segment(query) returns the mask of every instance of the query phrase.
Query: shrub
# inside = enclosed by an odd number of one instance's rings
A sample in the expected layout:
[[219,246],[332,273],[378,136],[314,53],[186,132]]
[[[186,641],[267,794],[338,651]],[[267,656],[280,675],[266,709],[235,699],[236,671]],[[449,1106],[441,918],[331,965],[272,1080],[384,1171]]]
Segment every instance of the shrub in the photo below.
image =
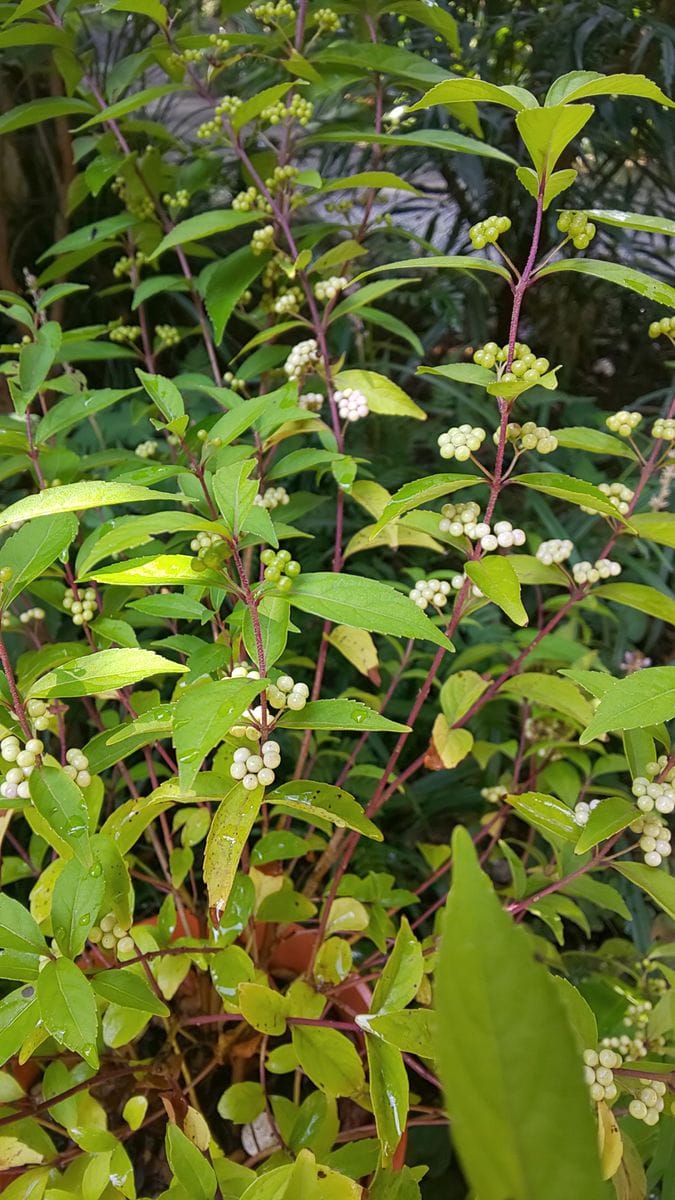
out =
[[[543,90],[483,80],[466,68],[456,20],[437,5],[398,2],[388,14],[275,0],[248,9],[208,4],[184,17],[153,0],[87,5],[21,3],[0,32],[6,52],[41,49],[41,94],[0,116],[3,135],[39,132],[43,152],[74,165],[59,216],[70,224],[0,299],[8,333],[2,368],[11,410],[0,421],[8,502],[0,516],[0,752],[2,771],[0,1174],[9,1200],[216,1197],[405,1200],[442,1194],[508,1200],[665,1196],[672,1149],[672,888],[669,817],[675,807],[675,762],[668,733],[675,683],[664,631],[675,619],[667,582],[675,526],[669,510],[675,403],[657,390],[609,413],[557,386],[563,368],[537,338],[536,303],[569,276],[595,297],[638,296],[646,350],[656,356],[674,340],[673,287],[630,263],[647,237],[654,255],[675,224],[663,217],[581,205],[577,175],[592,165],[594,102],[633,103],[645,128],[672,103],[645,75],[571,71]],[[518,194],[517,213],[483,211],[445,248],[420,233],[420,215],[434,190],[419,151],[487,160]],[[485,296],[487,337],[436,342],[445,304],[465,318],[476,295]],[[530,231],[524,256],[509,243],[527,210]],[[500,106],[486,139],[482,104]]]

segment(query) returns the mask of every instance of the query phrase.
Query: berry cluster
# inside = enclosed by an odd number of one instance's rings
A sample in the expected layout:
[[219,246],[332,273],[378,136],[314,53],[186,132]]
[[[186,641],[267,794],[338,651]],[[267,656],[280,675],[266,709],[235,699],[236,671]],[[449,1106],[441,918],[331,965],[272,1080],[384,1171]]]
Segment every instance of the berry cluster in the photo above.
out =
[[[506,439],[520,451],[534,450],[543,455],[548,454],[556,450],[558,446],[557,438],[548,428],[537,426],[535,422],[529,421],[521,425],[516,422],[509,422],[506,429]],[[499,429],[493,435],[494,444],[499,444]]]
[[507,548],[524,545],[526,538],[524,531],[519,528],[514,528],[510,522],[503,520],[495,523],[491,531],[481,536],[480,543],[483,550],[490,552],[500,548]]
[[670,337],[671,339],[675,337],[675,315],[668,317],[664,317],[657,321],[651,322],[648,328],[648,334],[651,339],[655,339],[663,335]]
[[589,219],[585,213],[572,210],[563,210],[558,217],[557,227],[560,231],[567,234],[576,249],[586,249],[596,233],[596,227]]
[[587,561],[580,562],[572,566],[572,573],[574,580],[577,585],[593,584],[601,580],[620,575],[622,569],[620,564],[607,558],[597,559],[594,564]]
[[217,532],[211,533],[205,531],[201,531],[190,541],[190,547],[200,558],[204,558],[209,551],[214,547],[220,545],[224,540],[223,536]]
[[240,678],[259,679],[260,675],[259,671],[245,662],[240,662],[235,664],[229,672],[229,678]]
[[100,920],[99,925],[93,927],[88,936],[89,941],[95,945],[99,944],[104,949],[123,956],[135,952],[135,943],[129,933],[129,929],[120,924],[114,912],[109,912]]
[[[243,392],[245,389],[245,381],[234,376],[232,372],[228,371],[223,374],[223,382],[235,392]],[[221,439],[217,438],[212,439],[212,444],[219,447],[222,443]]]
[[626,1015],[623,1021],[624,1025],[628,1026],[632,1025],[645,1026],[649,1023],[651,1013],[653,1009],[653,1004],[648,1000],[630,1003],[626,1011]]
[[47,705],[44,701],[33,697],[26,702],[26,713],[31,723],[36,731],[42,732],[48,729],[50,724],[50,717]]
[[485,429],[478,427],[473,427],[468,424],[462,424],[461,426],[451,428],[437,438],[441,458],[446,459],[456,458],[459,462],[467,461],[473,452],[478,451],[487,435]]
[[293,380],[302,378],[306,374],[316,365],[319,359],[318,345],[316,339],[310,338],[298,343],[291,351],[284,365],[284,370],[288,378]]
[[280,675],[274,684],[269,685],[266,691],[266,698],[269,705],[276,709],[282,709],[286,707],[294,711],[301,711],[305,706],[309,696],[309,687],[303,683],[296,683],[290,675]]
[[508,789],[503,785],[496,785],[486,787],[481,789],[481,797],[491,804],[500,804],[508,794]]
[[613,1050],[606,1048],[599,1051],[591,1049],[585,1050],[583,1054],[584,1070],[584,1077],[590,1091],[591,1099],[597,1103],[601,1101],[612,1101],[618,1096],[618,1088],[614,1081],[613,1070],[622,1066],[623,1060],[620,1054]]
[[[439,526],[440,532],[447,533],[455,537],[467,536],[471,538],[476,536],[475,531],[480,515],[480,507],[476,502],[471,501],[456,504],[448,503],[443,505],[441,511],[442,516]],[[485,532],[489,532],[489,526],[485,526]]]
[[32,607],[20,613],[19,620],[21,624],[28,624],[32,622],[38,622],[45,619],[45,611],[40,607]]
[[113,266],[112,271],[113,277],[119,279],[126,275],[131,275],[136,272],[138,268],[146,262],[146,257],[144,253],[140,251],[132,256],[125,255],[120,257]]
[[[638,776],[632,782],[632,793],[637,799],[637,807],[643,813],[648,813],[654,810],[663,815],[671,814],[675,809],[675,780],[667,779],[660,783],[643,776]],[[649,767],[658,764],[648,764],[647,769],[650,774]],[[660,769],[653,774],[659,773]],[[675,772],[670,772],[671,776]]]
[[500,235],[508,231],[511,227],[511,220],[505,216],[492,215],[472,226],[469,231],[469,236],[474,248],[479,250],[484,248],[486,244],[492,244],[496,243]]
[[365,396],[360,390],[348,387],[336,390],[334,396],[338,409],[339,416],[349,422],[354,422],[369,415],[368,401]]
[[198,127],[196,136],[200,139],[207,139],[219,133],[222,125],[222,118],[232,116],[243,102],[241,98],[233,95],[224,95],[215,108],[213,119],[203,123]]
[[273,247],[275,233],[273,225],[269,224],[253,232],[250,245],[253,255],[260,255],[269,251]]
[[433,578],[428,580],[419,580],[409,593],[409,597],[417,606],[423,610],[430,606],[441,608],[445,606],[451,591],[451,583]]
[[91,775],[89,771],[89,761],[86,755],[80,750],[76,748],[71,748],[66,751],[66,764],[63,771],[82,788],[87,787],[91,782]]
[[160,324],[155,326],[155,334],[158,345],[158,349],[163,349],[180,344],[181,338],[179,331],[175,326],[168,324]]
[[12,765],[5,775],[4,781],[0,786],[0,796],[4,799],[10,800],[21,799],[25,800],[30,799],[29,778],[35,767],[37,757],[44,752],[44,744],[39,738],[32,738],[27,740],[23,749],[19,740],[15,735],[9,735],[0,740],[0,757],[3,761]]
[[298,400],[299,407],[303,408],[310,412],[319,413],[323,407],[324,399],[323,394],[316,392],[309,392],[300,396]]
[[162,203],[168,207],[173,212],[177,212],[185,209],[189,206],[190,198],[188,191],[185,189],[180,189],[173,195],[166,192],[162,197]]
[[245,789],[252,790],[259,786],[267,787],[273,785],[275,778],[275,769],[279,767],[281,761],[279,744],[275,741],[271,740],[262,744],[259,754],[251,754],[247,747],[241,747],[235,750],[232,764],[230,768],[230,774],[233,779],[240,781]]
[[653,424],[651,432],[652,437],[668,441],[675,441],[675,418],[658,418]]
[[268,202],[261,194],[256,187],[251,186],[240,192],[233,198],[231,207],[236,211],[250,212],[256,209],[263,211],[270,211],[271,207]]
[[288,504],[290,499],[289,495],[285,488],[281,487],[267,487],[264,492],[256,495],[254,503],[259,506],[271,511],[280,506],[284,506]]
[[314,287],[314,293],[317,299],[324,302],[333,300],[336,296],[348,286],[349,282],[347,278],[343,276],[332,276],[327,279],[318,281]]
[[550,367],[549,359],[535,356],[527,344],[518,342],[514,344],[513,357],[509,370],[503,369],[509,358],[509,344],[500,347],[494,342],[488,342],[474,353],[473,358],[474,362],[491,370],[496,366],[499,378],[509,382],[519,378],[528,383],[536,383],[540,377],[546,374]]
[[579,801],[575,806],[573,814],[574,820],[577,825],[584,827],[588,822],[591,812],[602,802],[598,799],[594,799],[589,802],[583,801]]
[[[629,510],[630,504],[634,497],[634,492],[630,488],[623,484],[618,482],[610,483],[600,483],[599,488],[621,515],[625,515]],[[583,511],[591,512],[594,511],[584,508]]]
[[110,330],[108,336],[112,342],[122,344],[126,343],[132,344],[140,337],[141,331],[140,326],[132,325],[119,325]]
[[255,6],[250,6],[246,11],[262,23],[267,32],[273,24],[283,20],[293,18],[295,14],[293,6],[288,0],[264,0],[266,1]]
[[648,816],[633,822],[630,827],[632,831],[640,834],[639,845],[644,854],[644,861],[647,866],[654,867],[660,867],[664,859],[669,857],[672,851],[671,840],[671,832],[668,826],[658,818],[653,816]]
[[73,624],[79,626],[90,622],[95,616],[97,609],[97,598],[95,589],[91,588],[81,589],[76,589],[76,594],[68,587],[64,593],[62,605],[64,610],[71,613]]
[[641,1079],[642,1087],[635,1098],[629,1102],[629,1112],[635,1119],[643,1121],[647,1126],[653,1126],[658,1123],[659,1117],[664,1108],[664,1098],[667,1089],[665,1083],[657,1080]]
[[296,119],[301,126],[306,126],[313,115],[313,104],[298,93],[294,93],[288,104],[281,100],[263,110],[261,114],[261,120],[273,126],[286,119]]
[[293,580],[301,573],[300,563],[292,559],[289,551],[283,549],[276,552],[270,548],[266,548],[260,555],[261,561],[265,568],[264,573],[265,581],[275,584],[278,591],[286,592],[291,589]]
[[603,1038],[600,1043],[601,1048],[608,1048],[617,1050],[625,1061],[635,1061],[640,1058],[646,1057],[649,1051],[644,1039],[638,1037],[632,1038],[626,1034]]
[[637,412],[624,410],[620,410],[606,418],[606,425],[610,431],[616,433],[622,437],[630,437],[632,433],[642,421],[642,415]]
[[547,565],[560,564],[568,560],[574,549],[574,543],[568,539],[551,539],[542,542],[537,549],[536,556],[541,562]]
[[149,439],[137,445],[135,449],[135,454],[142,459],[154,458],[156,456],[158,448],[158,442],[153,439]]
[[299,312],[304,298],[301,289],[297,287],[293,287],[282,292],[277,296],[272,305],[272,310],[279,315],[293,315]]
[[324,33],[337,33],[340,29],[340,19],[337,13],[328,7],[324,7],[316,10],[315,14],[315,19],[319,32]]

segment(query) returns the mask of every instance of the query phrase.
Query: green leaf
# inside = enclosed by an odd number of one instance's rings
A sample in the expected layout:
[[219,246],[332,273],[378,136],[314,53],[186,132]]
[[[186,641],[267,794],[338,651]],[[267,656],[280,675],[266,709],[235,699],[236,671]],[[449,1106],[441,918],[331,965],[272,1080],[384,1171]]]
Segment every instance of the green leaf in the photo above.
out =
[[576,842],[580,830],[569,808],[555,796],[538,792],[526,792],[516,795],[510,795],[506,797],[507,802],[515,809],[522,818],[545,835],[553,835],[553,837]]
[[384,1165],[389,1164],[405,1132],[409,1106],[409,1085],[407,1073],[400,1050],[385,1041],[372,1037],[366,1037],[370,1096]]
[[37,993],[43,1024],[57,1042],[78,1054],[94,1069],[98,1069],[98,1057],[96,1049],[98,1030],[98,1019],[93,990],[81,970],[70,959],[60,958],[47,962],[38,976]]
[[673,108],[673,103],[656,84],[643,75],[637,74],[613,74],[609,75],[585,71],[573,71],[557,79],[549,90],[545,101],[546,105],[557,104],[564,100],[566,103],[599,95],[623,96],[630,95],[652,100],[659,104]]
[[357,731],[376,730],[395,732],[410,732],[409,727],[384,717],[366,703],[353,700],[320,700],[307,703],[301,711],[288,710],[283,713],[279,722],[279,727],[303,729],[351,730]]
[[204,877],[207,887],[209,907],[217,926],[227,904],[243,849],[247,841],[258,813],[264,793],[262,786],[248,792],[240,783],[236,783],[223,799],[214,816],[206,843],[204,858]]
[[569,143],[575,138],[594,113],[593,105],[585,105],[573,108],[562,105],[543,108],[530,108],[519,112],[516,117],[516,125],[525,144],[540,179],[551,174],[560,156]]
[[[437,977],[438,1044],[440,1073],[451,1123],[452,1137],[470,1185],[485,1200],[567,1200],[576,1194],[587,1200],[601,1200],[605,1192],[599,1176],[595,1127],[574,1039],[561,1003],[544,967],[534,959],[531,942],[501,908],[488,877],[482,873],[468,833],[459,826],[453,835],[453,883],[446,907]],[[542,1071],[556,1080],[555,1088],[541,1090]]]
[[327,142],[376,144],[406,150],[408,146],[429,148],[449,153],[464,153],[492,158],[515,165],[515,161],[511,156],[483,141],[443,129],[423,129],[397,134],[379,134],[369,131],[334,130],[326,129],[311,135],[306,140],[307,144]]
[[406,918],[402,916],[400,926],[392,949],[382,972],[374,988],[370,1010],[372,1015],[380,1015],[403,1009],[415,998],[422,979],[424,964],[421,945],[412,931]]
[[224,1119],[240,1124],[246,1124],[252,1121],[265,1110],[265,1095],[259,1082],[248,1081],[231,1085],[223,1093],[218,1103],[217,1110],[219,1115]]
[[188,669],[148,650],[133,648],[129,649],[112,649],[96,652],[50,671],[35,682],[29,692],[29,696],[68,698],[87,696],[111,690],[116,690],[157,674],[182,674]]
[[[564,170],[556,171],[546,178],[543,197],[543,209],[547,210],[551,202],[562,192],[570,188],[577,178],[578,172],[572,168]],[[532,168],[520,167],[516,171],[516,177],[525,189],[535,200],[539,198],[540,188],[540,180],[536,171]]]
[[160,1001],[146,979],[135,972],[133,968],[109,969],[102,971],[91,977],[91,984],[96,995],[109,1002],[131,1009],[167,1018],[169,1014],[169,1008]]
[[613,210],[593,209],[584,209],[585,213],[592,221],[613,226],[632,229],[664,236],[675,236],[675,221],[665,217]]
[[418,368],[417,374],[427,374],[442,377],[473,386],[484,388],[495,382],[495,372],[474,363],[451,363],[438,367],[430,367],[422,366]]
[[565,1009],[570,1026],[577,1037],[578,1050],[582,1053],[586,1049],[595,1047],[598,1043],[598,1032],[596,1018],[590,1006],[578,990],[566,979],[561,976],[552,976],[552,981],[557,991],[559,998]]
[[469,577],[487,598],[499,606],[515,624],[522,626],[528,623],[528,615],[521,601],[520,582],[508,558],[498,555],[489,555],[474,562],[467,562],[465,570]]
[[4,1065],[21,1047],[26,1039],[35,1029],[39,1019],[39,1014],[36,990],[32,984],[26,984],[0,999],[0,1065]]
[[52,437],[82,423],[89,418],[104,410],[138,390],[134,388],[116,389],[108,388],[76,394],[66,398],[53,406],[39,422],[35,438],[37,445],[42,445]]
[[560,260],[543,267],[536,274],[536,279],[566,271],[571,271],[607,281],[631,290],[656,303],[671,308],[675,307],[675,289],[670,285],[643,272],[614,261],[604,261],[586,258]]
[[614,682],[601,699],[594,717],[580,737],[580,742],[584,744],[605,733],[650,727],[662,721],[667,721],[675,717],[675,666],[661,666],[644,669]]
[[675,548],[675,513],[654,511],[633,514],[630,519],[631,523],[631,529],[639,536],[653,542]]
[[29,911],[21,904],[8,896],[3,891],[0,895],[0,948],[40,955],[47,955],[47,945],[41,930]]
[[289,597],[292,605],[304,612],[341,624],[374,632],[429,641],[447,650],[453,648],[448,639],[408,597],[382,582],[342,573],[336,574],[326,572],[302,575],[295,579]]
[[385,506],[372,532],[372,538],[388,524],[407,512],[440,497],[468,487],[484,484],[485,480],[479,476],[456,473],[446,473],[428,476],[410,482],[399,489]]
[[583,853],[630,825],[636,818],[636,810],[634,805],[619,797],[610,797],[601,800],[599,804],[591,810],[588,821],[582,831],[575,848],[577,854]]
[[77,114],[88,114],[92,112],[92,106],[89,102],[75,98],[54,97],[34,99],[27,103],[16,106],[0,116],[0,135],[6,134],[49,119]]
[[175,708],[173,731],[173,742],[176,750],[180,785],[186,791],[191,787],[206,755],[218,745],[264,686],[260,680],[226,678],[217,681],[201,680],[180,695]]
[[78,133],[94,125],[115,120],[154,102],[164,96],[183,90],[177,83],[167,83],[139,90],[108,106],[77,128]]
[[250,477],[255,465],[254,460],[247,460],[234,466],[220,468],[214,475],[212,481],[213,494],[228,532],[236,538],[241,532],[247,516],[253,506],[258,489],[258,480]]
[[488,259],[468,256],[431,256],[427,257],[406,259],[372,268],[353,279],[351,283],[357,283],[372,275],[386,270],[421,269],[455,269],[467,271],[485,271],[499,276],[509,281],[511,277],[506,268]]
[[253,1028],[267,1035],[278,1036],[285,1032],[288,1006],[286,997],[266,986],[252,982],[244,982],[239,985],[239,1005],[243,1017]]
[[335,306],[328,319],[330,325],[336,320],[353,312],[362,310],[364,306],[377,299],[411,283],[413,280],[404,279],[402,280],[381,280],[365,285],[348,295]]
[[[290,622],[290,604],[284,597],[265,595],[258,606],[258,616],[266,667],[272,666],[283,653],[286,647]],[[244,644],[251,659],[257,664],[258,658],[258,649],[250,609],[246,607],[242,628]]]
[[87,868],[91,868],[93,861],[89,833],[89,815],[86,803],[80,789],[61,767],[45,764],[36,768],[30,778],[30,794],[35,808],[50,830],[54,831],[58,838],[69,847],[76,859]]
[[336,1097],[357,1095],[365,1086],[364,1071],[358,1054],[352,1042],[342,1033],[335,1029],[316,1026],[294,1025],[292,1029],[292,1041],[301,1069],[317,1087],[328,1095]]
[[583,725],[592,720],[593,708],[576,686],[567,679],[562,679],[557,676],[533,671],[519,674],[505,681],[500,690],[507,695],[516,697],[527,702],[541,705],[559,712]]
[[671,919],[675,919],[675,879],[664,870],[648,866],[642,863],[626,862],[613,862],[611,866],[636,886],[647,893],[668,915]]
[[339,828],[349,828],[375,840],[382,841],[383,836],[377,827],[365,816],[359,803],[348,793],[337,787],[325,783],[308,780],[289,781],[267,794],[266,800],[270,804],[276,804],[299,814],[310,823],[316,818],[320,820],[327,820]]
[[35,340],[24,346],[20,353],[19,368],[19,385],[23,394],[21,398],[21,407],[24,412],[25,407],[35,396],[45,382],[54,362],[62,340],[61,326],[56,322],[50,321],[38,329]]
[[372,1015],[357,1015],[356,1022],[366,1031],[385,1040],[405,1052],[433,1060],[437,1057],[438,1039],[436,1013],[429,1009],[418,1008]]
[[76,229],[52,245],[40,258],[60,256],[85,249],[89,250],[103,242],[135,227],[140,223],[138,218],[127,212],[122,212]]
[[[211,1165],[200,1151],[176,1125],[169,1123],[167,1127],[165,1141],[167,1160],[175,1178],[190,1200],[213,1200],[217,1190],[217,1177]],[[175,1200],[183,1200],[180,1194]]]
[[155,740],[158,734],[165,735],[171,731],[173,711],[171,705],[161,705],[144,713],[142,720],[136,719],[123,723],[111,730],[105,729],[89,741],[83,750],[89,760],[89,769],[92,774],[96,774],[121,761],[136,750]]
[[542,472],[521,475],[514,477],[514,483],[592,510],[618,520],[622,519],[615,506],[610,504],[606,496],[596,486],[570,476],[550,472]]
[[112,505],[176,499],[174,495],[157,492],[143,486],[114,482],[87,481],[78,483],[51,487],[17,501],[0,513],[0,529],[17,522],[23,522],[33,518],[61,512],[73,512]]
[[624,440],[601,431],[585,427],[570,427],[556,430],[555,436],[560,446],[571,449],[606,455],[611,455],[636,460],[635,452]]
[[213,329],[216,345],[220,344],[229,319],[241,297],[264,267],[266,259],[263,255],[256,255],[247,247],[241,247],[208,272],[203,289],[204,301]]
[[152,821],[173,805],[174,799],[168,798],[158,790],[160,794],[126,801],[113,811],[102,826],[101,833],[111,840],[118,852],[123,855],[129,851]]
[[668,623],[675,626],[675,601],[668,595],[650,586],[636,583],[609,583],[593,589],[593,594],[637,610],[637,611]]
[[153,261],[167,251],[178,246],[184,246],[196,241],[257,221],[259,216],[255,213],[239,212],[235,210],[214,209],[180,222],[166,235],[155,249],[148,257],[148,261]]
[[161,275],[153,275],[153,276],[141,281],[134,291],[131,306],[131,311],[136,311],[139,306],[156,295],[189,291],[188,281],[181,275]]
[[468,79],[456,78],[437,84],[418,101],[409,107],[408,111],[412,112],[428,108],[436,104],[462,104],[468,102],[483,102],[500,104],[517,112],[527,108],[536,108],[537,103],[533,95],[521,87],[503,87],[478,79]]
[[183,399],[176,385],[170,380],[161,375],[151,374],[136,368],[136,374],[144,388],[168,424],[169,423],[182,416],[185,412]]
[[108,585],[128,587],[142,586],[149,587],[189,585],[195,585],[203,588],[209,585],[222,585],[223,579],[218,573],[208,568],[198,556],[181,554],[161,554],[145,558],[129,559],[122,563],[107,567],[91,569],[90,577]]
[[102,868],[97,862],[89,868],[74,858],[65,864],[57,879],[52,897],[51,916],[54,935],[58,947],[65,956],[73,959],[82,953],[89,933],[96,923],[105,892],[105,881]]
[[5,542],[0,550],[0,569],[9,568],[12,572],[10,580],[2,586],[3,607],[7,605],[55,562],[70,545],[77,533],[77,520],[70,514],[58,514],[31,521],[22,527]]
[[371,371],[349,370],[339,372],[334,379],[335,386],[340,389],[352,388],[364,393],[371,412],[383,415],[412,418],[416,420],[426,420],[427,414],[395,384],[383,376]]

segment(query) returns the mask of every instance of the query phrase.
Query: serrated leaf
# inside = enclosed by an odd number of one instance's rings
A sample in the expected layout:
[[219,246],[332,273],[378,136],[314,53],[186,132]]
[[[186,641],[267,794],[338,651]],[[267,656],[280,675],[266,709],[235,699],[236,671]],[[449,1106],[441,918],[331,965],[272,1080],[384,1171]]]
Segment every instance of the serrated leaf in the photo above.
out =
[[429,641],[446,649],[452,649],[452,645],[447,638],[409,598],[390,586],[379,581],[342,573],[325,573],[301,574],[294,582],[289,597],[291,604],[302,611],[334,622],[374,632]]
[[580,737],[580,743],[585,744],[604,733],[651,727],[659,722],[671,720],[675,715],[675,667],[663,666],[643,669],[622,679],[615,679],[602,697],[592,720]]
[[619,797],[608,797],[600,800],[599,804],[590,811],[589,818],[581,833],[575,848],[575,853],[580,854],[588,850],[630,825],[636,818],[636,810],[634,805]]
[[98,1055],[96,1049],[98,1029],[98,1020],[94,996],[91,986],[80,969],[68,959],[60,958],[47,962],[39,975],[37,983],[37,993],[43,1024],[57,1042],[78,1054],[94,1069],[98,1069]]
[[93,860],[89,832],[89,813],[81,790],[60,766],[44,765],[36,768],[30,778],[30,794],[34,807],[48,827],[46,833],[49,840],[49,830],[53,830],[62,843],[69,847],[75,857],[88,869],[92,866]]
[[148,261],[153,261],[167,251],[177,246],[184,246],[188,244],[243,225],[249,224],[258,220],[257,214],[232,210],[214,209],[180,222],[166,235],[148,257]]
[[586,508],[621,521],[623,520],[617,509],[596,486],[573,477],[552,472],[522,474],[513,478],[514,483]]
[[485,484],[485,480],[479,476],[459,473],[444,473],[424,477],[402,486],[391,498],[384,508],[376,524],[372,527],[371,538],[391,522],[407,512],[442,496],[450,494],[461,489]]
[[365,1078],[360,1058],[352,1042],[342,1033],[334,1029],[315,1026],[294,1025],[292,1031],[292,1042],[301,1068],[311,1081],[322,1091],[331,1096],[355,1096],[365,1085]]
[[237,782],[223,799],[214,816],[206,843],[204,858],[204,879],[207,887],[209,907],[217,925],[229,898],[241,855],[259,811],[264,792],[261,786],[249,791]]
[[102,867],[95,863],[89,868],[75,858],[66,863],[56,882],[52,898],[51,913],[52,925],[57,945],[64,955],[73,959],[82,953],[90,931],[96,923],[104,895],[105,883]]
[[594,589],[594,596],[602,597],[633,609],[675,626],[675,602],[672,597],[650,586],[632,582],[630,583],[614,583],[604,584]]
[[168,1017],[169,1008],[159,1000],[147,981],[131,968],[104,970],[91,977],[91,984],[96,995],[107,1001],[130,1009],[163,1017]]
[[626,862],[613,862],[611,866],[636,886],[647,893],[671,918],[675,920],[675,879],[665,871],[642,863]]
[[675,307],[675,288],[665,282],[636,269],[611,261],[606,261],[584,258],[559,260],[542,268],[536,273],[536,280],[565,271],[570,271],[606,281],[628,289],[658,304],[671,308]]
[[353,700],[318,700],[307,703],[303,709],[298,711],[287,710],[280,716],[279,727],[302,729],[316,729],[366,731],[378,730],[392,732],[410,732],[409,727],[384,717],[366,703]]
[[201,680],[180,695],[175,707],[173,726],[173,739],[179,771],[180,786],[186,791],[191,787],[207,754],[217,746],[227,734],[232,726],[263,688],[261,680],[230,678],[215,681]]
[[77,521],[73,515],[64,513],[35,519],[23,526],[6,541],[0,550],[0,568],[11,569],[11,578],[3,585],[2,594],[3,606],[7,605],[35,580],[47,570],[71,544],[77,534]]
[[78,483],[47,488],[39,493],[22,498],[0,513],[0,529],[17,522],[23,522],[34,518],[62,512],[77,512],[85,509],[104,507],[111,505],[177,499],[174,495],[157,492],[143,486],[113,482],[88,481]]
[[421,421],[426,420],[427,414],[394,383],[385,377],[372,371],[350,370],[338,372],[333,381],[338,389],[351,388],[362,392],[366,398],[370,412],[383,415],[412,418]]
[[306,820],[310,822],[315,818],[328,821],[340,828],[349,828],[375,840],[382,841],[382,835],[378,828],[367,818],[358,802],[348,793],[337,787],[325,783],[308,780],[298,780],[282,784],[266,796],[267,803],[280,805],[299,814]]

